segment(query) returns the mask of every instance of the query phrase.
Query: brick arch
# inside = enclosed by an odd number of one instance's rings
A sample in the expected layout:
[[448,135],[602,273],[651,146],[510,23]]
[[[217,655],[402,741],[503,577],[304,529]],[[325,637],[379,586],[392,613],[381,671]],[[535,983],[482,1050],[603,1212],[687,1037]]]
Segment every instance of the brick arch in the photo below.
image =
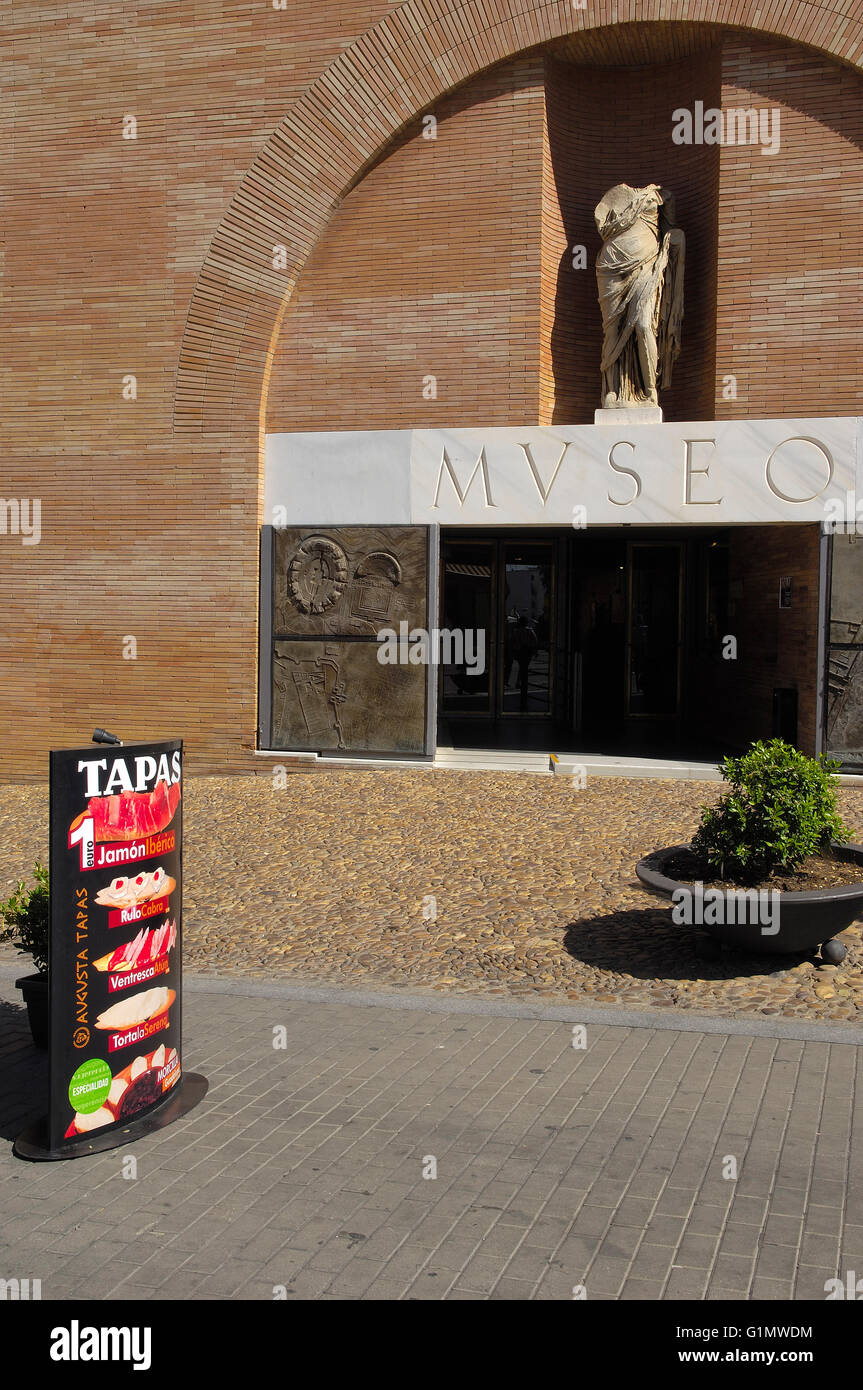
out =
[[[188,438],[209,436],[245,449],[261,445],[269,374],[283,316],[303,266],[339,201],[402,128],[450,91],[492,65],[553,40],[606,25],[648,21],[722,24],[806,44],[858,69],[863,65],[863,14],[843,14],[848,0],[787,0],[765,7],[762,0],[590,0],[586,9],[576,9],[572,0],[407,0],[345,49],[296,101],[247,172],[213,238],[193,293],[179,357],[174,407],[175,434]],[[273,269],[273,247],[286,246],[287,268]]]

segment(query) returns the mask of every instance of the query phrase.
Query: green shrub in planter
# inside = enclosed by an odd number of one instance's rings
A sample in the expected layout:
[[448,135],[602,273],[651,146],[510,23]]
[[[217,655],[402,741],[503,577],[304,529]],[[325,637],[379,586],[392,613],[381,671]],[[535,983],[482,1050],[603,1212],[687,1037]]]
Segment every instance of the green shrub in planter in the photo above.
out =
[[730,788],[715,806],[703,809],[701,824],[692,841],[692,850],[707,860],[719,877],[743,883],[765,879],[773,870],[795,868],[810,855],[825,851],[831,840],[846,842],[853,834],[841,821],[836,808],[837,779],[832,775],[840,765],[836,760],[809,758],[780,739],[757,742],[740,758],[726,757],[720,767]]
[[35,886],[28,889],[23,881],[19,881],[14,892],[5,902],[0,902],[0,941],[10,941],[18,951],[31,956],[37,970],[44,975],[48,970],[50,912],[49,873],[38,860],[34,867]]

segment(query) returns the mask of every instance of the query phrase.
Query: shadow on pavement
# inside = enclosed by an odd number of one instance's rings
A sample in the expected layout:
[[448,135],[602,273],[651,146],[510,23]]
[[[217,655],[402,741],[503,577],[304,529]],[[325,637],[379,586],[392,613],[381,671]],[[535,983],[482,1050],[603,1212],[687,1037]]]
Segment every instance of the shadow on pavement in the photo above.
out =
[[25,1007],[0,1000],[0,1137],[12,1142],[26,1125],[48,1112],[48,1054],[33,1046]]
[[711,980],[744,979],[785,971],[812,957],[811,950],[785,954],[746,954],[721,947],[705,934],[694,932],[692,928],[673,924],[669,911],[642,909],[625,911],[578,920],[565,927],[563,944],[569,954],[587,965],[614,972],[623,972],[637,979],[692,980]]

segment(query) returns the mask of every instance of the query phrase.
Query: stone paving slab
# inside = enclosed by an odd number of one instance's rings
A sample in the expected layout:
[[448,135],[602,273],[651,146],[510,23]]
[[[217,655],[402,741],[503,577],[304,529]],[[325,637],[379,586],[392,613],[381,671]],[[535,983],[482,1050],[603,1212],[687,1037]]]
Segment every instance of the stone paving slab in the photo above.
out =
[[[730,1034],[613,1025],[596,1013],[586,1024],[586,1048],[574,1048],[571,1023],[551,1018],[411,1007],[280,996],[274,983],[265,997],[235,979],[228,994],[198,979],[185,995],[185,1066],[207,1075],[212,1089],[203,1104],[181,1122],[126,1149],[65,1163],[34,1165],[12,1158],[10,1140],[41,1107],[47,1065],[29,1044],[25,1015],[7,980],[0,986],[0,1277],[41,1278],[43,1298],[272,1299],[280,1285],[289,1299],[569,1299],[584,1285],[588,1299],[824,1299],[826,1280],[863,1268],[863,1168],[857,1048],[844,1043],[747,1034],[743,1022]],[[273,1048],[274,1029],[284,1027],[286,1048]],[[137,1161],[137,1177],[124,1177],[124,1158]],[[722,1176],[735,1158],[737,1179]]]
[[[720,793],[713,784],[590,777],[582,789],[566,778],[483,771],[334,768],[324,773],[189,779],[185,792],[185,960],[194,969],[261,978],[524,999],[593,1001],[625,1007],[684,1010],[726,1017],[777,1016],[856,1025],[863,1017],[863,941],[859,924],[842,934],[849,954],[841,966],[816,965],[810,956],[744,956],[730,951],[710,960],[697,954],[695,942],[637,882],[633,865],[651,849],[688,840],[698,823],[700,807]],[[40,785],[0,787],[0,893],[5,894],[37,856],[47,857],[47,791]],[[841,789],[841,812],[863,839],[863,790]],[[9,948],[0,948],[0,963],[15,959]]]

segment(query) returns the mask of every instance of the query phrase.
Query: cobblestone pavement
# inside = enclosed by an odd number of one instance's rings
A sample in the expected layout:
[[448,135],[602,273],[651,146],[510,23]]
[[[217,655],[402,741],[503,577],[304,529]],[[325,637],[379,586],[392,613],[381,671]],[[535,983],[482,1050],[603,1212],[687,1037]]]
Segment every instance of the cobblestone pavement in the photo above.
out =
[[[771,1021],[727,1025],[731,1036],[662,1017],[657,1028],[608,1026],[594,1017],[578,1039],[571,1022],[514,1016],[522,1006],[474,1000],[391,999],[386,1007],[290,998],[291,986],[189,980],[185,998],[185,1066],[208,1076],[211,1092],[191,1115],[126,1149],[52,1165],[15,1160],[8,1140],[44,1105],[45,1061],[32,1048],[8,971],[0,974],[0,1166],[0,1277],[42,1279],[42,1298],[271,1299],[280,1285],[290,1299],[571,1299],[577,1285],[595,1299],[825,1299],[825,1281],[863,1268],[863,1180],[857,1046],[789,1037],[800,1025]],[[273,1047],[278,1027],[285,1029],[283,1050]],[[134,1153],[137,1176],[123,1177]],[[786,1036],[751,1036],[758,1027]]]
[[[857,924],[844,934],[849,954],[841,966],[817,965],[808,957],[697,956],[692,939],[636,881],[633,864],[651,849],[688,840],[698,822],[700,806],[720,794],[718,784],[594,778],[581,790],[566,778],[512,773],[342,769],[320,774],[288,776],[280,789],[270,776],[189,779],[185,797],[185,960],[194,969],[254,977],[555,1000],[587,999],[630,1006],[672,1007],[728,1016],[771,1015],[855,1022],[863,1010],[863,941]],[[0,787],[0,893],[46,848],[47,792],[42,786]],[[863,835],[863,791],[841,790],[842,814]]]

